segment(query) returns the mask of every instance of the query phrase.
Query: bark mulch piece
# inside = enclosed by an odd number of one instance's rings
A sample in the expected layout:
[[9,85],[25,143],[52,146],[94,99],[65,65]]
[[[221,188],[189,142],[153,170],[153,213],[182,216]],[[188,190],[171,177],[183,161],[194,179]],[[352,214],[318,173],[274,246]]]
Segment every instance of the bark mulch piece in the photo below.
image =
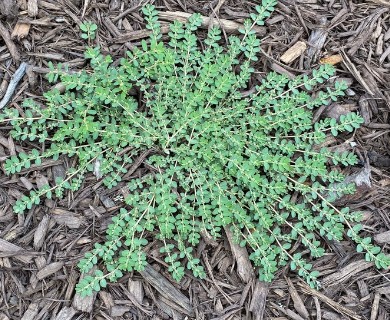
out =
[[[248,262],[248,252],[233,243],[227,230],[225,239],[215,242],[205,236],[197,251],[207,272],[207,279],[197,281],[189,274],[178,284],[171,279],[153,246],[148,247],[149,264],[144,272],[131,274],[91,297],[83,298],[73,292],[80,276],[75,264],[96,242],[103,240],[105,228],[118,208],[116,198],[124,195],[120,187],[112,193],[102,189],[96,180],[88,179],[84,189],[61,202],[49,200],[19,216],[12,213],[11,204],[25,192],[63,175],[68,165],[66,158],[57,161],[47,160],[15,177],[0,176],[0,319],[179,319],[379,319],[390,319],[390,286],[388,270],[379,271],[360,254],[355,253],[353,245],[347,240],[340,243],[326,242],[331,252],[312,262],[320,274],[321,289],[311,289],[288,269],[281,270],[272,284],[259,282]],[[349,110],[358,110],[364,117],[364,125],[352,135],[329,139],[327,145],[336,150],[355,150],[360,156],[360,167],[348,168],[346,172],[350,180],[361,183],[357,194],[340,200],[338,204],[364,212],[364,230],[387,249],[390,241],[390,73],[390,3],[386,0],[358,1],[281,0],[272,16],[256,32],[263,37],[261,58],[256,65],[259,77],[272,70],[291,77],[308,72],[322,63],[334,63],[341,77],[350,84],[345,100],[319,109],[314,116],[316,120],[325,116],[337,118]],[[83,54],[85,43],[80,39],[78,24],[90,20],[98,25],[97,42],[103,51],[118,59],[148,36],[144,21],[138,10],[150,0],[129,1],[125,0],[90,1],[72,0],[1,0],[0,5],[0,100],[18,108],[25,97],[39,97],[48,87],[44,77],[48,70],[48,61],[65,63],[71,71],[82,69],[86,64]],[[203,28],[207,29],[211,23],[221,23],[226,34],[236,30],[253,9],[254,2],[245,0],[160,0],[155,2],[159,11],[164,33],[170,20],[187,18],[193,11],[203,14]],[[9,128],[0,127],[0,162],[22,150],[28,151],[29,146],[15,143],[8,135]],[[126,178],[143,174],[146,169],[141,166],[147,154],[140,157]]]

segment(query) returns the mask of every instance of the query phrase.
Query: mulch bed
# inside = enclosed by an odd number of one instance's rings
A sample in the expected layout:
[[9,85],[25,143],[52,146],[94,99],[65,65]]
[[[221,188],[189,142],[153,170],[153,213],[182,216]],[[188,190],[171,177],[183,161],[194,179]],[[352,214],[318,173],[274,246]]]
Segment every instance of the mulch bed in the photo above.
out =
[[[120,205],[114,199],[116,195],[96,187],[96,181],[88,178],[83,189],[62,201],[47,201],[18,216],[12,212],[11,203],[29,189],[52,179],[67,167],[66,160],[45,162],[17,176],[0,175],[0,319],[51,319],[55,320],[76,319],[327,319],[390,319],[390,283],[388,270],[378,271],[371,263],[365,262],[363,254],[357,254],[349,240],[339,243],[327,242],[328,254],[312,263],[320,272],[321,290],[311,289],[288,269],[281,270],[272,284],[259,283],[248,264],[248,252],[230,242],[229,234],[217,243],[204,242],[196,249],[209,276],[203,280],[194,279],[189,273],[179,285],[171,279],[158,255],[151,246],[148,255],[149,266],[143,272],[130,274],[96,295],[82,299],[73,292],[80,275],[76,266],[78,259],[98,241],[103,240],[105,227]],[[345,169],[350,179],[360,184],[355,194],[339,201],[338,205],[364,211],[364,231],[386,249],[390,240],[390,31],[390,2],[386,0],[361,1],[329,0],[281,0],[264,27],[257,30],[263,36],[261,56],[256,66],[259,76],[272,70],[292,76],[306,72],[325,62],[336,63],[338,74],[350,84],[347,97],[341,102],[319,109],[315,114],[316,119],[325,116],[336,117],[355,109],[364,117],[364,125],[353,134],[329,139],[329,147],[347,151],[353,147],[360,159],[360,166]],[[78,25],[84,21],[93,21],[98,25],[97,44],[116,59],[135,46],[148,34],[138,9],[152,1],[108,0],[1,0],[0,5],[0,101],[6,92],[12,76],[23,61],[27,63],[26,74],[15,90],[10,103],[17,109],[25,97],[39,98],[48,87],[45,75],[48,71],[48,61],[66,63],[71,69],[78,70],[87,66],[82,54],[86,43],[80,38]],[[160,0],[153,2],[162,13],[160,19],[167,22],[189,13],[198,12],[210,20],[226,19],[233,23],[230,32],[252,11],[256,1],[236,0],[191,1],[183,0]],[[9,127],[0,126],[0,161],[21,150],[29,151],[33,144],[19,144],[8,137]],[[133,175],[141,175],[144,169],[141,161]]]

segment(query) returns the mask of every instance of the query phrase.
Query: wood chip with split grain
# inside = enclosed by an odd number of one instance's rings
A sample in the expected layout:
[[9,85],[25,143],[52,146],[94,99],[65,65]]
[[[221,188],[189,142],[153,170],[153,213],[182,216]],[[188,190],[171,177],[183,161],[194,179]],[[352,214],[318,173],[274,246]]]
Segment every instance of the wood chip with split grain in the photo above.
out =
[[368,15],[361,19],[360,25],[358,29],[358,34],[355,34],[352,38],[347,44],[347,47],[351,47],[350,48],[347,53],[352,56],[372,37],[374,30],[377,24],[377,20],[379,19],[382,14],[386,13],[390,9],[386,8],[378,8],[372,13]]
[[380,244],[386,244],[390,243],[390,231],[386,231],[375,235],[374,238],[375,241]]
[[36,319],[37,313],[38,315],[39,307],[38,303],[33,302],[32,304],[31,302],[29,306],[23,315],[21,319],[22,320],[32,320]]
[[308,42],[309,47],[307,51],[307,57],[304,64],[306,68],[311,69],[311,61],[317,61],[317,57],[318,57],[323,47],[328,36],[328,30],[327,26],[328,26],[327,18],[323,16],[319,18],[318,27],[314,28],[311,33],[309,37]]
[[91,313],[93,309],[94,302],[96,297],[96,296],[95,292],[94,294],[90,296],[80,297],[82,296],[78,293],[77,292],[74,296],[72,304],[72,307],[77,310],[82,312]]
[[289,318],[287,319],[298,320],[305,320],[305,319],[301,317],[301,316],[294,312],[290,309],[286,308],[281,305],[277,305],[276,303],[271,302],[270,304],[272,307],[286,315]]
[[39,270],[36,276],[39,279],[37,280],[41,280],[55,273],[60,270],[64,266],[64,262],[54,262],[50,264]]
[[115,304],[113,298],[111,294],[105,291],[100,291],[99,293],[99,297],[102,301],[107,309],[110,310]]
[[250,262],[248,253],[246,248],[241,246],[234,242],[232,233],[229,228],[224,228],[227,237],[234,257],[236,261],[237,267],[237,272],[240,278],[246,283],[250,282],[255,276],[253,268],[251,262]]
[[262,320],[263,318],[266,304],[266,300],[268,295],[269,289],[269,284],[264,282],[258,281],[258,280],[254,283],[256,283],[253,294],[252,295],[252,299],[250,304],[249,309],[252,313],[254,318],[252,319],[257,320]]
[[165,297],[173,303],[178,305],[184,310],[187,315],[192,316],[194,311],[190,302],[188,298],[179,291],[164,277],[159,273],[151,266],[147,264],[144,270],[139,272],[146,281],[158,291],[161,295]]
[[346,115],[352,112],[352,111],[356,111],[357,107],[355,104],[345,104],[333,103],[325,108],[325,110],[324,115],[328,118],[333,118],[337,120],[339,120],[341,115]]
[[38,14],[38,0],[28,0],[27,7],[27,11],[29,16],[33,18],[37,16]]
[[347,54],[343,51],[341,51],[341,54],[343,58],[343,62],[346,67],[349,71],[354,77],[364,88],[370,95],[374,95],[376,93],[374,92],[373,92],[369,85],[366,81],[361,75],[361,74],[353,63],[349,58]]
[[130,279],[128,281],[128,291],[133,294],[138,303],[142,304],[144,297],[144,293],[143,286],[141,281],[134,281]]
[[112,317],[122,317],[124,314],[125,313],[130,311],[130,307],[128,306],[118,305],[116,305],[111,308],[110,315]]
[[290,279],[291,278],[286,278],[287,283],[288,285],[288,289],[290,293],[290,295],[294,303],[294,307],[297,312],[305,319],[307,319],[309,318],[309,314],[304,304],[295,287]]
[[328,286],[333,285],[338,283],[342,283],[348,281],[351,277],[356,276],[356,274],[373,266],[373,262],[368,262],[364,260],[359,260],[349,264],[341,269],[336,271],[330,275],[324,278],[321,282],[324,286]]
[[371,309],[371,311],[370,320],[376,320],[378,315],[379,307],[380,298],[380,294],[376,293],[378,294],[375,294]]
[[160,294],[156,300],[156,303],[162,311],[168,315],[171,319],[183,319],[183,314],[186,311],[180,308],[177,308],[177,304],[173,304],[171,300],[168,299],[161,295]]
[[73,212],[58,208],[56,208],[51,211],[53,215],[52,216],[52,217],[57,224],[65,224],[68,228],[73,229],[78,229],[84,221],[84,220],[81,216],[74,213]]
[[34,247],[36,250],[42,247],[42,246],[44,242],[49,225],[50,221],[50,217],[49,215],[45,215],[40,222],[34,234]]
[[16,0],[1,0],[0,3],[0,14],[2,14],[7,17],[11,17],[15,15],[17,10]]
[[303,282],[299,282],[298,284],[301,288],[303,292],[312,296],[315,296],[320,300],[329,306],[334,310],[352,319],[356,320],[360,320],[363,318],[354,311],[341,305],[325,295],[314,289],[310,288],[307,284]]
[[70,307],[64,306],[57,315],[54,319],[55,320],[72,320],[75,314],[76,314],[76,310],[74,308]]
[[28,255],[28,254],[23,248],[13,244],[5,240],[1,239],[0,240],[0,257],[12,256],[16,259],[24,263],[30,263],[32,260],[33,255],[35,255],[35,253],[31,253],[31,255]]
[[[223,29],[227,32],[237,32],[241,27],[242,29],[242,24],[234,21],[223,19],[211,19],[210,17],[202,16],[202,28],[210,28],[210,23],[215,26],[222,25]],[[177,20],[183,22],[187,22],[188,19],[192,14],[184,12],[174,11],[176,12],[168,11],[160,11],[159,14],[160,19],[170,21],[175,21]],[[265,27],[255,26],[252,30],[260,36],[264,36],[266,33]]]
[[283,63],[288,64],[292,62],[300,56],[301,56],[304,51],[306,50],[307,46],[305,42],[299,41],[298,41],[283,54],[280,58],[280,59]]

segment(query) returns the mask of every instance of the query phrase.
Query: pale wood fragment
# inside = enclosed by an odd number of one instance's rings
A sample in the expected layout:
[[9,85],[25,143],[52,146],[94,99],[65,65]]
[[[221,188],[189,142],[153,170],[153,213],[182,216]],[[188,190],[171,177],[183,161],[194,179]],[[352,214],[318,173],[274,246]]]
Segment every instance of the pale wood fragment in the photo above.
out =
[[375,55],[380,56],[383,54],[384,38],[384,34],[381,34],[378,38],[376,47],[375,51]]
[[315,303],[316,313],[316,320],[321,320],[321,309],[319,301],[317,297],[313,297],[314,305]]
[[374,320],[378,318],[377,317],[379,309],[380,294],[378,293],[376,293],[374,297],[373,303],[372,304],[371,311],[370,320]]
[[80,239],[76,241],[76,244],[79,245],[84,245],[90,243],[92,240],[90,238],[86,237],[81,237]]
[[[9,102],[15,91],[18,85],[18,84],[23,77],[24,76],[27,65],[27,63],[23,62],[22,62],[12,77],[10,82],[4,95],[1,101],[0,102],[0,109],[4,108]],[[10,148],[13,144],[13,142],[12,137],[9,137],[9,142]],[[12,151],[11,148],[10,151]],[[1,21],[0,24],[1,26]],[[11,152],[10,153],[12,156]]]
[[224,308],[223,307],[222,303],[220,299],[217,299],[216,303],[215,304],[215,311],[219,312],[220,313],[222,312]]
[[40,270],[44,268],[47,264],[46,262],[46,258],[43,256],[39,256],[34,259],[35,264],[38,270]]
[[91,294],[93,295],[83,297],[78,293],[77,292],[74,296],[73,300],[72,305],[73,308],[79,311],[88,313],[92,312],[95,299],[96,299],[96,293]]
[[128,20],[127,18],[124,18],[122,21],[123,28],[127,31],[129,32],[133,32],[134,30],[132,26]]
[[290,63],[300,56],[306,50],[307,46],[305,42],[299,41],[298,41],[283,54],[280,58],[280,59],[283,63],[288,64]]
[[12,32],[11,37],[13,39],[18,38],[16,39],[20,40],[26,37],[28,34],[30,30],[30,24],[22,23],[17,22]]
[[390,243],[390,231],[385,231],[387,232],[384,232],[377,234],[374,236],[374,240],[379,244]]
[[28,0],[27,9],[28,15],[31,17],[36,17],[38,14],[38,0]]
[[[120,284],[119,286],[122,292],[122,295],[124,295],[130,300],[125,300],[126,302],[124,303],[128,304],[129,303],[138,309],[146,315],[150,317],[151,317],[153,313],[148,307],[143,305],[139,303],[132,293],[130,293],[124,285]],[[118,299],[113,302],[118,303],[119,303]]]
[[380,60],[379,58],[379,62],[381,65],[390,54],[390,45],[381,55]]
[[1,14],[7,17],[12,17],[16,15],[17,8],[16,1],[17,0],[1,0],[0,3],[0,14]]
[[55,320],[69,320],[73,319],[74,315],[76,314],[76,310],[72,307],[70,307],[64,306],[61,310],[57,315],[55,318]]
[[39,307],[38,303],[31,303],[28,308],[23,315],[24,316],[20,319],[23,320],[32,320],[36,319],[37,313],[38,315]]
[[3,313],[1,311],[0,313],[0,320],[9,320],[9,317]]
[[341,55],[339,54],[335,54],[337,55],[333,55],[320,59],[320,63],[323,64],[329,64],[334,65],[339,63],[343,61],[343,59]]

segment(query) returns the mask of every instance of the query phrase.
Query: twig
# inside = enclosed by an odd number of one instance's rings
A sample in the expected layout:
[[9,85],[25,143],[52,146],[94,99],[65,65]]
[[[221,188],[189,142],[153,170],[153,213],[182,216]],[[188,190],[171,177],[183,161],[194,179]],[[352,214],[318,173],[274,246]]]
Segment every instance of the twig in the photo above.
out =
[[6,92],[3,98],[0,102],[0,109],[1,109],[6,106],[14,92],[20,80],[21,80],[25,73],[27,65],[27,63],[23,62],[22,62],[18,69],[17,69],[10,82]]

